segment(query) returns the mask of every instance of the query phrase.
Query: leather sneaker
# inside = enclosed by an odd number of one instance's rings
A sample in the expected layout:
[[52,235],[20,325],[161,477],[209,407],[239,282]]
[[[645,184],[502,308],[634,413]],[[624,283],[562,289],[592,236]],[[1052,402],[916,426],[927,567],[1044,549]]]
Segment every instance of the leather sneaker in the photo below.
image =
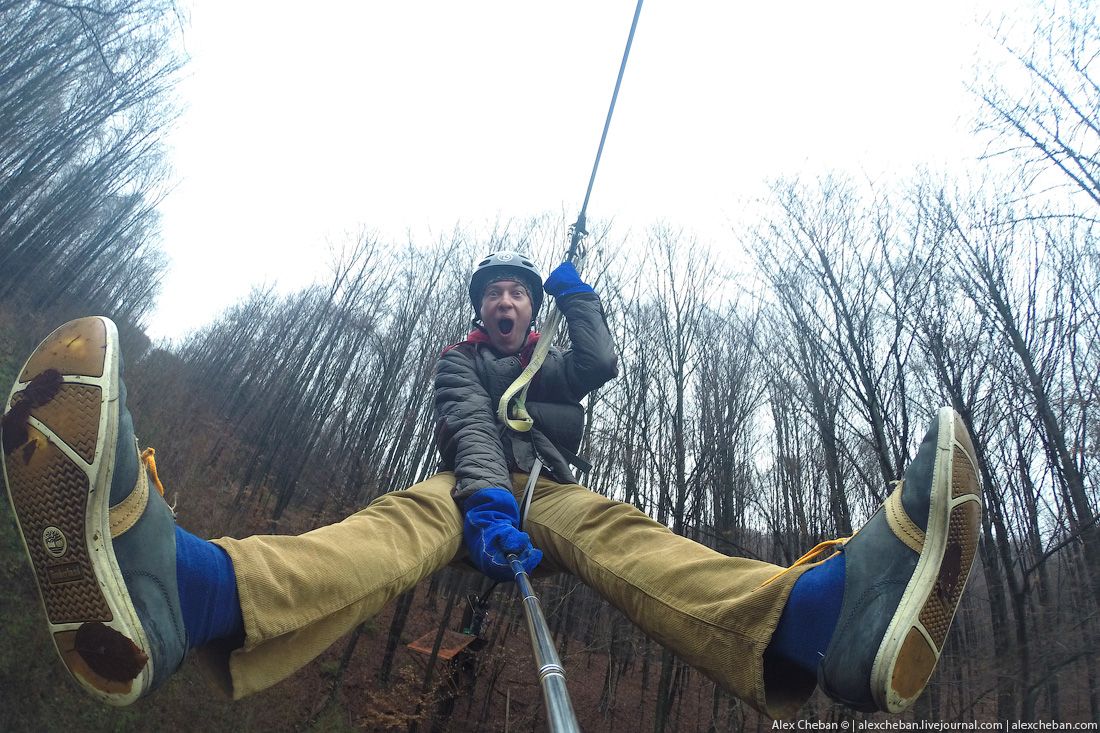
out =
[[187,647],[176,582],[174,516],[160,493],[153,489],[139,456],[131,416],[126,408],[116,325],[105,317],[91,317],[72,321],[58,328],[36,349],[20,372],[6,407],[2,428],[4,473],[9,496],[42,599],[49,631],[64,664],[80,685],[109,704],[127,705],[163,683],[182,663]]
[[846,559],[844,595],[836,629],[818,669],[819,684],[830,697],[858,710],[900,712],[910,707],[924,689],[938,660],[976,554],[981,524],[981,498],[974,449],[962,421],[950,407],[942,407],[922,442],[915,458],[886,501],[843,548]]

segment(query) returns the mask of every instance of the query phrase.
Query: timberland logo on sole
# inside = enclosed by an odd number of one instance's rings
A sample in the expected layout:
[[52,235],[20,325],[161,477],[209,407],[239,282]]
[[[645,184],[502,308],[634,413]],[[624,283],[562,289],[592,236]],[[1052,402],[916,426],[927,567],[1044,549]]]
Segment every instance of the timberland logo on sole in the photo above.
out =
[[42,541],[45,548],[49,555],[56,559],[62,557],[67,553],[68,547],[67,539],[61,530],[54,526],[48,526],[43,532],[42,537]]
[[51,566],[47,566],[47,576],[51,584],[57,584],[71,582],[79,580],[83,577],[82,571],[79,563],[73,562],[61,565]]

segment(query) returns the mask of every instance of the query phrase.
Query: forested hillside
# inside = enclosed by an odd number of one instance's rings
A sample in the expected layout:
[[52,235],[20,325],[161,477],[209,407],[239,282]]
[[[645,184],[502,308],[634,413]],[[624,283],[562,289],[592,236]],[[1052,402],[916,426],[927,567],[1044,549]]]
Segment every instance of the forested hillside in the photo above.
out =
[[[966,181],[931,171],[873,184],[838,175],[811,181],[779,177],[756,219],[721,242],[702,243],[670,222],[627,235],[611,225],[593,228],[582,269],[604,299],[621,357],[621,377],[589,398],[587,432],[581,452],[596,466],[585,482],[592,490],[637,506],[675,531],[724,552],[787,565],[820,540],[851,534],[874,510],[906,466],[938,405],[958,410],[974,439],[986,504],[980,553],[941,664],[911,719],[1100,721],[1100,527],[1096,473],[1100,452],[1100,254],[1100,89],[1093,64],[1100,36],[1089,6],[1081,4],[1042,19],[1029,48],[1003,43],[1015,67],[975,85],[976,133],[989,143],[989,160]],[[171,4],[137,0],[124,3],[0,2],[0,373],[6,389],[30,349],[58,323],[79,313],[105,313],[121,323],[130,401],[141,442],[153,445],[182,526],[203,536],[300,532],[355,511],[385,492],[407,487],[435,471],[430,377],[441,348],[464,337],[471,317],[465,285],[474,259],[497,246],[529,248],[547,270],[563,252],[564,226],[545,214],[476,240],[462,225],[437,240],[396,243],[366,232],[334,249],[327,277],[300,291],[257,290],[203,328],[169,347],[144,338],[164,263],[156,238],[156,208],[168,174],[158,148],[181,61],[167,43],[179,20]],[[0,609],[0,729],[281,729],[429,729],[449,680],[441,662],[432,668],[403,645],[439,627],[458,628],[465,593],[481,588],[477,576],[448,570],[414,591],[290,681],[238,705],[214,701],[192,667],[160,693],[126,711],[102,710],[67,684],[40,627],[33,584],[6,503],[0,517]],[[571,577],[538,581],[585,729],[734,730],[771,726],[652,642]],[[498,593],[475,677],[440,730],[539,729],[540,703],[521,616],[509,592]],[[817,720],[851,717],[818,695],[804,713]]]

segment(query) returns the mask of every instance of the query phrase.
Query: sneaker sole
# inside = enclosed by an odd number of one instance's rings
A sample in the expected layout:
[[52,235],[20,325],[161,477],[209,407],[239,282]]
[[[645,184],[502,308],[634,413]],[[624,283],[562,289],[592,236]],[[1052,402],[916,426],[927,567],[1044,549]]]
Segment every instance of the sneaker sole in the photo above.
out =
[[880,708],[893,714],[910,707],[924,689],[937,663],[976,555],[981,519],[981,498],[973,447],[966,429],[950,407],[944,407],[938,413],[938,439],[925,541],[915,570],[883,639],[871,671],[871,690]]
[[108,319],[93,317],[72,321],[56,329],[32,354],[21,371],[6,405],[3,428],[3,466],[8,495],[46,614],[50,635],[65,666],[82,687],[109,704],[126,705],[139,698],[150,686],[153,672],[148,642],[118,566],[111,541],[109,498],[115,460],[119,413],[119,353],[116,327]]

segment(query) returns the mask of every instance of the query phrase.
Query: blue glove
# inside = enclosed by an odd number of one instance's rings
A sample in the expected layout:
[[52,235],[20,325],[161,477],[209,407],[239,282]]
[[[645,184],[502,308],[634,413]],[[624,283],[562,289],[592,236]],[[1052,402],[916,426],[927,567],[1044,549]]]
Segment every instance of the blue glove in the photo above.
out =
[[556,298],[579,293],[590,293],[594,292],[593,288],[583,282],[573,264],[566,260],[556,268],[545,282],[545,291]]
[[478,491],[465,500],[463,505],[464,515],[463,536],[472,563],[484,574],[494,580],[503,582],[515,579],[506,557],[511,553],[515,553],[526,572],[531,573],[542,559],[542,552],[532,546],[529,536],[518,529],[520,517],[518,504],[510,491],[497,487],[489,487]]

